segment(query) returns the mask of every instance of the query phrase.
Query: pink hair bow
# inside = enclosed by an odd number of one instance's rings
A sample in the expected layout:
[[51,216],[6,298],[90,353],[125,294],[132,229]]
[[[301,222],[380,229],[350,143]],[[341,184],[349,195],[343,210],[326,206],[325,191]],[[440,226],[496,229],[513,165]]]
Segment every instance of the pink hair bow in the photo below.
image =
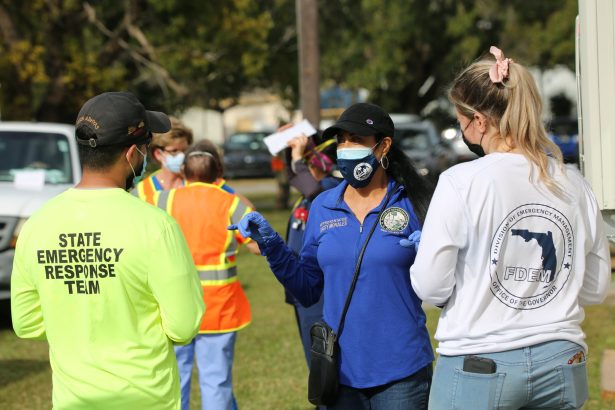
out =
[[508,69],[509,67],[509,63],[515,62],[509,58],[504,58],[503,52],[498,48],[494,46],[490,46],[490,53],[494,55],[496,59],[495,64],[490,68],[489,73],[490,78],[493,83],[502,83],[504,79],[507,79],[509,75]]

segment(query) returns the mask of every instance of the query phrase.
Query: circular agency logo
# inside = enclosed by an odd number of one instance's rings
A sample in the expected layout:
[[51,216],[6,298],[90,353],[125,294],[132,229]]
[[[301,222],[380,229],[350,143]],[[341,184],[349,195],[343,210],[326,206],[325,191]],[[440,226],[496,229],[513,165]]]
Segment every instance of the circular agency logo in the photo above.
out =
[[522,310],[537,309],[549,303],[561,290],[569,278],[573,264],[574,234],[567,218],[555,208],[540,204],[527,204],[514,209],[502,222],[497,229],[491,244],[490,258],[491,290],[498,300],[512,308]]
[[407,212],[403,209],[399,207],[392,207],[384,210],[380,218],[379,222],[381,227],[384,231],[391,232],[401,232],[408,226],[409,220],[409,216]]
[[366,162],[363,162],[356,165],[353,171],[354,178],[358,180],[358,181],[362,181],[369,177],[369,176],[372,172],[373,168],[370,164]]

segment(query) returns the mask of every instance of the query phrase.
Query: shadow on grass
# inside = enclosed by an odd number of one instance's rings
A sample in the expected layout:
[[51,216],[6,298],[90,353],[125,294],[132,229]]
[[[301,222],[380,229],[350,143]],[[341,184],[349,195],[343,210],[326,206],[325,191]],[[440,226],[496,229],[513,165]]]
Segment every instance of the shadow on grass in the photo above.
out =
[[12,329],[11,316],[10,304],[10,300],[2,300],[0,303],[0,330],[5,329]]
[[32,374],[47,371],[50,366],[48,360],[16,359],[0,359],[0,386],[5,387],[22,379],[27,377]]

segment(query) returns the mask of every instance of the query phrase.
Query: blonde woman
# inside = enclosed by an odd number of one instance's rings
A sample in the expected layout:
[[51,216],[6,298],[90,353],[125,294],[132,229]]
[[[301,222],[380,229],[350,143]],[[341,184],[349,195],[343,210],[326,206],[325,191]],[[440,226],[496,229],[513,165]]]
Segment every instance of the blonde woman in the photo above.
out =
[[430,409],[460,409],[580,408],[587,399],[586,345],[580,325],[584,317],[583,305],[599,303],[604,299],[610,283],[610,259],[600,211],[591,188],[576,169],[564,167],[559,149],[547,138],[541,119],[542,104],[535,82],[525,67],[503,55],[501,50],[491,47],[494,58],[485,58],[470,65],[455,79],[449,92],[464,140],[481,158],[453,167],[441,175],[427,215],[416,260],[410,269],[411,283],[417,295],[423,300],[443,307],[436,334],[439,355],[430,396]]

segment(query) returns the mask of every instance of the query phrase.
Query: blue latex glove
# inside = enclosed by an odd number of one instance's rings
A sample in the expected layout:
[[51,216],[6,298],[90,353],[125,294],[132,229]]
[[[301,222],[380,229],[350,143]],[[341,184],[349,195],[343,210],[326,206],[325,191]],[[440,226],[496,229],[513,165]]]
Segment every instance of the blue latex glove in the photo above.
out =
[[421,236],[421,231],[419,230],[415,230],[417,231],[412,232],[407,239],[401,239],[399,242],[400,245],[404,247],[409,248],[413,247],[416,252],[418,249],[419,244]]
[[264,217],[258,212],[254,211],[247,214],[236,224],[228,225],[227,230],[239,230],[240,234],[245,237],[249,237],[256,241],[261,249],[277,236],[277,234]]

